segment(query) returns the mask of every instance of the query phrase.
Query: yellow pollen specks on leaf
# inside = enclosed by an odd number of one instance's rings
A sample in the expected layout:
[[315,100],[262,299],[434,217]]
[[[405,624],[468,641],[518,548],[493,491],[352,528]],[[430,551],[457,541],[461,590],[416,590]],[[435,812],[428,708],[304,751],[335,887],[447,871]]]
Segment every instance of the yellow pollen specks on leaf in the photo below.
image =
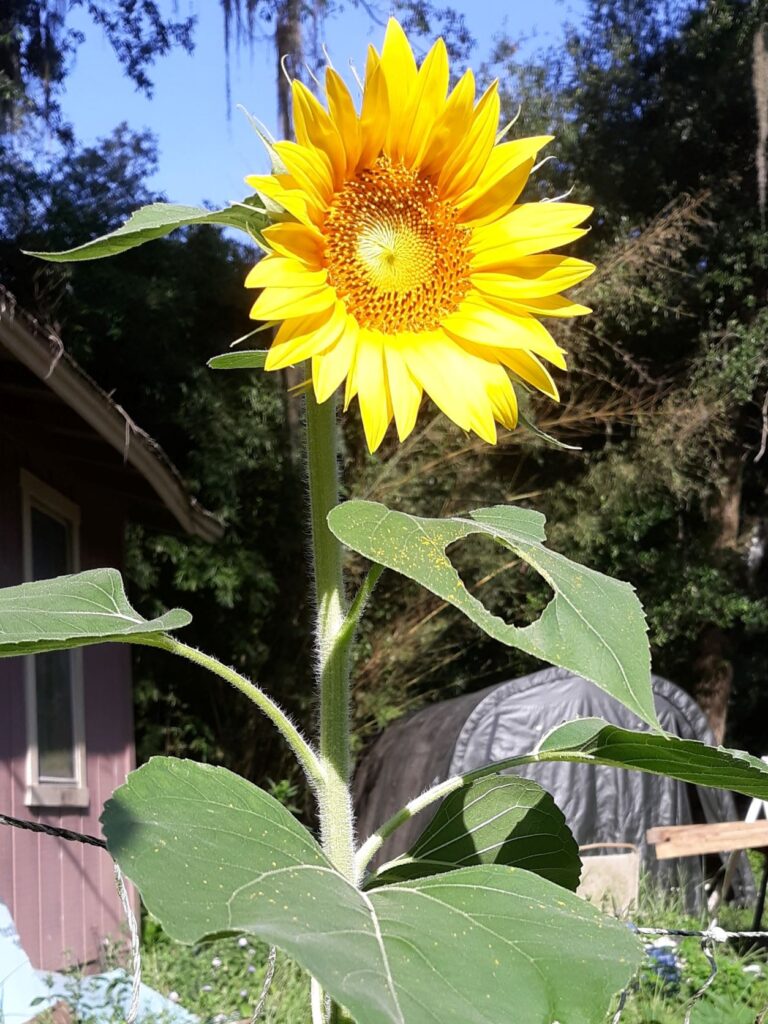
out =
[[389,333],[435,329],[443,316],[457,307],[469,288],[469,230],[457,223],[457,213],[451,204],[440,200],[435,184],[413,171],[382,156],[376,163],[345,184],[332,203],[325,222],[326,252],[329,282],[360,325]]

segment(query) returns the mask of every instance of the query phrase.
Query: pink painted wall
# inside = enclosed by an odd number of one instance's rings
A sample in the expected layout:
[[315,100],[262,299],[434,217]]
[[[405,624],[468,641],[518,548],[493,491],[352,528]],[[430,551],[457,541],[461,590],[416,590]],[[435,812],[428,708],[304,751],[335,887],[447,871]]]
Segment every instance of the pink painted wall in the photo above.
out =
[[[114,884],[112,862],[104,851],[0,825],[0,899],[8,906],[16,922],[23,945],[35,967],[50,969],[98,959],[105,937],[120,937],[123,930],[122,915]],[[101,806],[134,765],[130,648],[122,645],[106,645],[84,649],[87,769],[90,806],[86,809],[37,811],[24,805],[26,737],[22,659],[0,659],[0,811],[17,818],[33,819],[99,836]],[[0,588],[22,582],[21,505],[19,471],[23,467],[81,507],[81,567],[121,566],[124,517],[113,498],[98,487],[98,480],[85,481],[47,462],[40,450],[27,451],[11,443],[0,428]]]

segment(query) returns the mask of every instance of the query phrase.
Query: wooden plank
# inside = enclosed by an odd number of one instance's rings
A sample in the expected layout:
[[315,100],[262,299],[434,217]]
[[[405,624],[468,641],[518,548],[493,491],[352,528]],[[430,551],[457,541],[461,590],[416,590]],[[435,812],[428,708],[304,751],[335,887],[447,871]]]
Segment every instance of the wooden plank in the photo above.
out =
[[729,822],[699,825],[669,826],[653,828],[647,831],[646,836],[648,843],[656,848],[655,852],[658,859],[699,855],[707,853],[720,853],[755,848],[768,847],[768,820],[756,822]]

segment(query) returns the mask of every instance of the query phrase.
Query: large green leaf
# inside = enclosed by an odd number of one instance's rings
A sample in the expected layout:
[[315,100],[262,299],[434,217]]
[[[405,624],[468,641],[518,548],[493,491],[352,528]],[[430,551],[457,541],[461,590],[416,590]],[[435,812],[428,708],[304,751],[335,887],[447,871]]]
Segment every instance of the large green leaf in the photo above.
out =
[[[457,608],[495,639],[590,679],[648,723],[658,728],[650,681],[650,660],[644,613],[632,587],[577,564],[545,547],[544,517],[537,512],[514,507],[493,507],[470,512],[467,516],[439,520],[427,519],[389,510],[382,504],[364,501],[349,501],[332,510],[328,519],[331,530],[345,545],[378,563],[410,577]],[[445,552],[449,544],[473,534],[488,534],[539,572],[555,593],[539,620],[526,627],[511,626],[492,613],[467,590]]]
[[172,610],[157,619],[146,620],[133,609],[127,599],[120,573],[113,569],[96,569],[73,575],[26,583],[0,591],[0,657],[42,652],[110,641],[140,641],[142,636],[167,631],[187,625],[192,620],[188,612],[178,609]]
[[268,223],[266,214],[258,200],[250,198],[242,203],[234,204],[224,209],[212,211],[197,207],[164,203],[151,204],[134,212],[126,222],[114,231],[69,250],[58,252],[28,252],[25,254],[53,262],[69,262],[96,259],[112,256],[155,239],[163,237],[179,228],[197,224],[213,224],[236,228],[250,234],[262,230]]
[[309,833],[272,797],[224,769],[157,757],[131,775],[106,806],[101,820],[110,851],[141,892],[146,904],[171,936],[188,944],[211,934],[246,932],[284,948],[361,1024],[506,1024],[512,1013],[516,1024],[599,1024],[612,995],[625,984],[639,961],[640,945],[625,926],[607,919],[571,893],[531,873],[497,865],[478,865],[364,893],[347,882],[333,867]]
[[480,780],[449,795],[425,830],[408,853],[385,865],[367,880],[366,888],[370,889],[385,884],[452,870],[458,867],[483,864],[497,864],[519,867],[548,879],[568,889],[575,890],[579,882],[581,869],[578,846],[567,825],[564,816],[550,795],[533,781],[513,776],[494,775]]
[[[527,760],[548,761],[562,760],[620,767],[669,776],[694,784],[735,791],[751,797],[768,800],[768,766],[760,759],[742,751],[710,746],[702,742],[658,734],[628,730],[611,725],[600,719],[591,718],[577,720],[557,727],[544,738],[535,754]],[[508,763],[502,762],[488,771],[497,771]]]

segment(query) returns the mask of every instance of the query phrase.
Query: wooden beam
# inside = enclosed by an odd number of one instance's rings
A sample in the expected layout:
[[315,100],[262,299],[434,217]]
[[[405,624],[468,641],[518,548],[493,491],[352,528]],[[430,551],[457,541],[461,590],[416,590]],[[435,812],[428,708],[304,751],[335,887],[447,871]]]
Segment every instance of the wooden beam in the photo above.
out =
[[647,830],[646,837],[649,844],[655,846],[657,859],[702,855],[708,853],[720,853],[757,848],[768,847],[768,819],[757,822],[730,822],[699,825],[671,826],[658,827]]

